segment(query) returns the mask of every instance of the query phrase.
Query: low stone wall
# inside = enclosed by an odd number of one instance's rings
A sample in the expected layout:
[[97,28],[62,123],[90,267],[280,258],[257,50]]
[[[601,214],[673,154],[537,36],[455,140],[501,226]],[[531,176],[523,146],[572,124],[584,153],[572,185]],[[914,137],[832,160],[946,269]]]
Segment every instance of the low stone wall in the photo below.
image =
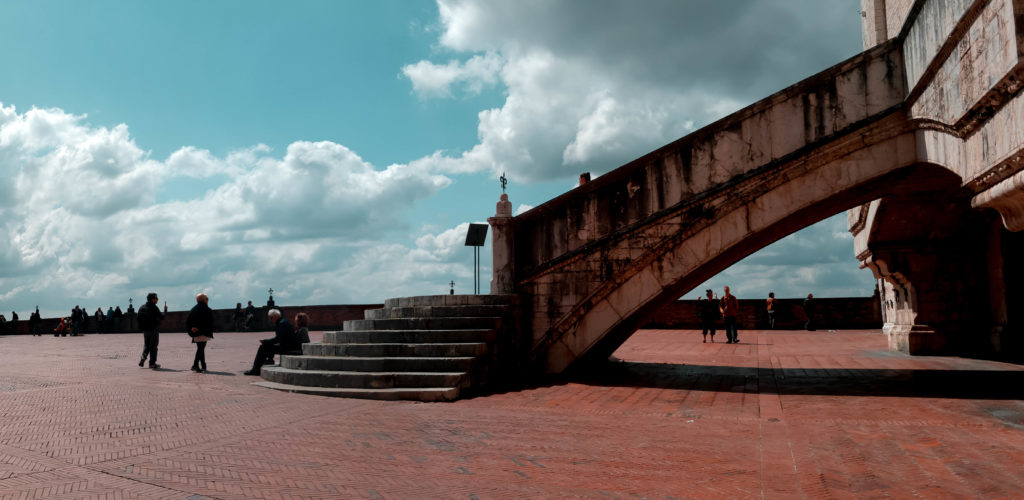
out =
[[[817,310],[815,317],[815,326],[817,330],[832,329],[880,329],[882,325],[880,305],[877,296],[857,298],[814,298]],[[679,300],[659,310],[646,328],[659,328],[697,329],[701,326],[698,314],[698,305],[696,300]],[[776,299],[776,329],[802,329],[806,321],[806,315],[802,307],[803,299]],[[739,329],[767,329],[768,321],[764,299],[740,299],[739,303],[740,309],[737,321]]]
[[[311,330],[340,330],[345,320],[363,319],[363,310],[381,308],[383,304],[361,304],[354,305],[276,306],[288,320],[292,321],[296,314],[303,311],[310,316]],[[82,326],[83,333],[96,333],[100,331],[106,333],[135,333],[139,332],[135,315],[126,315],[121,321],[120,328],[115,332],[112,325],[104,325],[98,330],[95,318],[89,317]],[[160,329],[161,332],[184,332],[188,311],[168,311]],[[214,309],[216,331],[236,331],[233,321],[234,309]],[[257,308],[257,319],[254,331],[268,331],[273,330],[266,318],[268,307],[264,306]],[[29,321],[20,318],[13,330],[9,322],[6,326],[6,334],[30,334]],[[44,318],[40,323],[40,333],[52,335],[59,322],[59,318]]]
[[[862,329],[881,328],[882,321],[878,298],[874,297],[855,298],[827,298],[815,299],[817,306],[816,323],[818,329]],[[297,313],[304,312],[310,316],[312,330],[340,330],[345,320],[363,319],[363,310],[382,308],[383,304],[360,304],[353,305],[278,306],[284,316],[291,321]],[[666,306],[657,313],[646,328],[668,328],[695,329],[700,327],[696,300],[680,300]],[[803,299],[777,299],[776,329],[802,329],[806,320],[802,305]],[[767,315],[764,308],[764,299],[740,299],[739,328],[756,329],[767,329]],[[161,327],[162,332],[184,332],[188,311],[169,311]],[[215,309],[214,314],[218,331],[236,331],[232,319],[234,309]],[[121,322],[119,334],[139,332],[135,316],[126,316]],[[257,308],[257,323],[254,330],[261,331],[272,330],[266,319],[267,306]],[[6,334],[30,334],[28,321],[21,318],[13,330],[7,323]],[[39,326],[42,334],[52,334],[58,323],[58,318],[44,318]],[[91,316],[83,325],[83,333],[97,333],[96,322]],[[105,325],[101,331],[114,334],[112,325]]]

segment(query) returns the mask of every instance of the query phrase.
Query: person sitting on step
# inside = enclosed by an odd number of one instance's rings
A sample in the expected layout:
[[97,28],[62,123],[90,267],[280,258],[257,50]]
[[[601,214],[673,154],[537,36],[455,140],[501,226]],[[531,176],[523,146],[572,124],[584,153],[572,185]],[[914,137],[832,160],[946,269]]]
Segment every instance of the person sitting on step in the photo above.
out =
[[268,313],[268,320],[275,325],[275,337],[262,340],[253,363],[252,369],[243,373],[247,375],[258,376],[263,365],[273,363],[274,354],[280,354],[301,349],[301,345],[293,327],[287,320],[282,317],[282,313],[277,309],[271,309]]

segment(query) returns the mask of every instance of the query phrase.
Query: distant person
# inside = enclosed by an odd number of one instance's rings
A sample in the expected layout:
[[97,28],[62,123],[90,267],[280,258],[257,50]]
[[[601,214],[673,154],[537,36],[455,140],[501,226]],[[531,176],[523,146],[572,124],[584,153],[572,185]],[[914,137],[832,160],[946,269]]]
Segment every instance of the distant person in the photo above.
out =
[[214,321],[213,311],[208,306],[208,296],[202,292],[196,296],[196,304],[191,310],[186,321],[186,328],[192,342],[196,344],[196,352],[191,370],[198,373],[202,373],[207,370],[207,366],[205,356],[205,349],[207,342],[213,339]]
[[12,311],[11,316],[10,322],[10,326],[12,333],[17,334],[17,324],[19,320],[19,317],[16,311]]
[[121,332],[121,323],[124,315],[119,306],[117,306],[113,313],[113,330],[116,334]]
[[252,331],[255,327],[256,316],[257,312],[255,307],[253,305],[251,300],[250,300],[245,310],[245,327],[246,331]]
[[29,325],[30,331],[33,336],[41,336],[40,328],[39,325],[41,321],[41,316],[37,307],[35,311],[30,314]]
[[298,313],[294,318],[296,329],[296,335],[300,344],[300,350],[301,348],[301,344],[310,343],[308,332],[309,319],[307,313]]
[[804,328],[808,331],[815,331],[813,319],[815,312],[816,306],[816,302],[814,301],[813,294],[808,294],[807,298],[803,302],[803,307],[807,320]]
[[6,332],[7,324],[6,326],[7,321],[4,315],[0,313],[0,334],[6,334]]
[[730,293],[730,287],[724,286],[724,294],[720,301],[720,310],[723,317],[724,327],[726,331],[728,344],[739,343],[736,322],[736,317],[738,313],[738,299]]
[[67,331],[70,327],[69,324],[70,320],[66,318],[61,317],[54,331],[54,337],[63,336],[67,336]]
[[71,336],[79,336],[81,333],[81,326],[84,319],[84,312],[77,304],[73,309],[71,315]]
[[132,303],[130,302],[128,307],[125,312],[126,328],[129,331],[135,331],[136,328],[135,323],[136,316],[136,312]]
[[721,317],[719,302],[717,295],[713,295],[712,289],[706,289],[706,299],[698,297],[698,313],[701,320],[703,340],[706,344],[708,335],[710,333],[712,343],[714,343],[714,337],[716,333],[716,323]]
[[282,317],[281,312],[277,309],[271,309],[268,313],[268,319],[275,327],[275,337],[261,340],[252,368],[244,373],[245,375],[260,376],[261,367],[265,364],[273,363],[273,355],[299,350],[301,346],[295,333],[294,327]]
[[245,313],[242,307],[240,302],[236,303],[236,307],[232,315],[233,324],[235,332],[243,331],[245,320]]
[[768,323],[769,329],[774,329],[775,325],[775,296],[773,292],[770,292],[766,301],[766,307],[768,319]]
[[144,366],[148,355],[149,359],[149,367],[154,370],[161,368],[157,361],[159,335],[158,330],[164,318],[167,311],[167,306],[165,301],[163,313],[156,304],[159,302],[157,293],[149,293],[147,296],[147,302],[140,307],[138,321],[144,335],[144,349],[139,364],[140,367]]
[[105,315],[105,322],[104,327],[105,331],[112,332],[113,330],[113,308],[108,305],[108,309]]
[[104,315],[101,307],[98,307],[94,315],[94,317],[96,324],[96,333],[101,333],[107,330],[103,329]]

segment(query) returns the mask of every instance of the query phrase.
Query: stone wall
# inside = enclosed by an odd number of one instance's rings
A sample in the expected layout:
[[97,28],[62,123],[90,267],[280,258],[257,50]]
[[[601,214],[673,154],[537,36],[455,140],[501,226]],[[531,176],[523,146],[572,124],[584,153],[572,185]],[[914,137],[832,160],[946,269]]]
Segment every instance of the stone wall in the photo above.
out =
[[[276,306],[290,322],[298,312],[304,312],[310,316],[311,330],[341,330],[345,320],[363,319],[363,310],[382,308],[383,304],[360,304],[352,305]],[[161,332],[184,332],[188,311],[169,311],[160,329]],[[217,331],[235,331],[232,319],[234,309],[214,309]],[[256,331],[270,331],[271,327],[266,319],[267,307],[258,307]],[[20,319],[13,330],[8,322],[5,334],[30,334],[28,319]],[[44,318],[40,324],[40,331],[44,334],[52,334],[59,322],[59,318]],[[134,317],[126,317],[122,321],[119,333],[135,333],[139,331]],[[91,316],[83,325],[83,333],[97,333],[96,322]],[[104,326],[103,332],[114,333],[109,326]]]
[[[883,325],[878,297],[857,297],[853,298],[815,298],[816,307],[815,324],[818,330],[837,329],[880,329]],[[647,328],[663,328],[696,329],[700,328],[700,321],[698,315],[698,304],[696,300],[679,300],[664,307],[655,314]],[[803,299],[776,299],[776,329],[803,329],[806,319],[806,315],[802,307]],[[767,329],[767,316],[764,299],[739,299],[740,309],[737,322],[740,329]]]

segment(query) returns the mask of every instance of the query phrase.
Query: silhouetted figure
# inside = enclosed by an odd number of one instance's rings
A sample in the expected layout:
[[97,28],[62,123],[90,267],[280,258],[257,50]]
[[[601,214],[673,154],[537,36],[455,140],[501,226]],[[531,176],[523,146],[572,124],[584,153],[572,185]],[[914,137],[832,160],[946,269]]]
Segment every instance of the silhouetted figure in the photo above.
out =
[[124,315],[119,306],[117,306],[114,311],[113,316],[113,332],[117,333],[121,332],[121,323]]
[[113,330],[113,308],[108,305],[108,309],[105,315],[105,320],[104,327],[105,331],[112,332]]
[[236,307],[232,315],[232,319],[234,327],[234,332],[243,331],[245,320],[245,313],[242,308],[240,302],[236,303]]
[[738,333],[736,323],[736,317],[738,313],[738,299],[730,293],[730,287],[724,286],[724,294],[720,301],[720,307],[727,336],[727,343],[731,344],[739,342],[738,337]]
[[714,337],[716,333],[716,323],[721,317],[719,301],[717,295],[713,295],[712,289],[706,289],[706,299],[698,298],[698,311],[702,326],[703,343],[706,343],[708,334],[710,333],[712,343],[714,343]]
[[283,318],[280,311],[272,308],[268,313],[268,318],[275,326],[275,337],[262,340],[253,363],[252,369],[243,373],[246,375],[259,376],[262,365],[273,363],[273,355],[300,350],[301,346],[295,333],[293,326]]
[[79,336],[81,333],[81,326],[85,316],[84,311],[77,305],[72,309],[71,320],[71,336]]
[[0,313],[0,335],[5,334],[6,334],[7,326],[7,321],[4,315]]
[[103,324],[104,322],[104,315],[101,307],[98,307],[94,315],[94,317],[96,324],[96,333],[101,333],[106,331]]
[[166,301],[162,313],[157,305],[158,301],[158,297],[156,293],[149,293],[147,296],[147,301],[139,310],[139,325],[143,332],[144,336],[144,349],[139,364],[140,367],[144,366],[148,355],[149,359],[149,367],[157,370],[160,366],[157,361],[159,338],[158,329],[165,316],[167,309]]
[[807,320],[805,327],[807,331],[815,331],[813,318],[815,313],[816,304],[813,298],[813,294],[808,294],[807,298],[803,302],[803,307]]
[[12,311],[11,315],[10,324],[10,328],[12,333],[17,334],[17,324],[19,320],[19,317],[16,311]]
[[213,339],[214,321],[213,313],[208,304],[208,296],[200,292],[196,297],[197,304],[191,310],[186,321],[186,329],[197,349],[191,370],[198,373],[206,372],[207,368],[205,356],[205,349],[207,342]]
[[41,316],[37,307],[35,311],[30,314],[29,325],[30,331],[33,336],[41,336],[39,325],[41,321]]
[[136,329],[135,319],[137,314],[131,301],[125,313],[124,318],[126,324],[125,328],[129,331],[135,331]]
[[255,307],[253,305],[251,300],[246,303],[248,304],[245,310],[245,327],[246,331],[251,331],[255,328],[256,316],[257,312]]
[[775,296],[773,292],[770,292],[768,297],[766,300],[766,308],[768,319],[768,323],[769,329],[774,329],[775,325]]

